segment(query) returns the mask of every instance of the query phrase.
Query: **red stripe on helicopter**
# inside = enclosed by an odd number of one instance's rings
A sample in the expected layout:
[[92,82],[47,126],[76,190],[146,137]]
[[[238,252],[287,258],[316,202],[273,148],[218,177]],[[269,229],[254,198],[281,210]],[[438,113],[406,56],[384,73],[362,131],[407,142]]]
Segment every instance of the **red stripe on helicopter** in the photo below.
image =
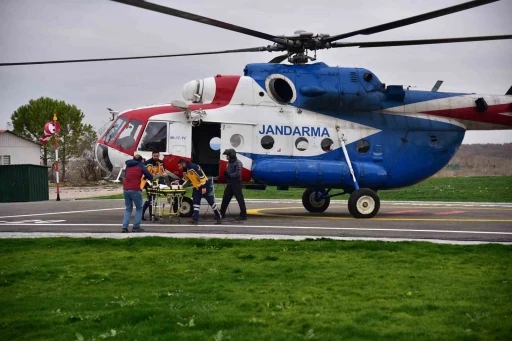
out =
[[512,112],[512,103],[507,104],[490,105],[485,112],[479,112],[473,107],[439,110],[425,111],[421,112],[430,115],[445,117],[464,120],[502,125],[507,126],[512,126],[512,116],[504,114]]
[[[216,90],[214,98],[211,103],[205,104],[191,104],[189,109],[196,110],[201,109],[205,110],[219,108],[229,104],[233,96],[239,82],[241,76],[221,76],[219,75],[214,78],[216,83]],[[164,114],[182,112],[183,111],[170,105],[161,105],[163,106],[150,107],[135,109],[124,113],[120,116],[128,118],[140,120],[145,122],[150,118],[157,115]]]

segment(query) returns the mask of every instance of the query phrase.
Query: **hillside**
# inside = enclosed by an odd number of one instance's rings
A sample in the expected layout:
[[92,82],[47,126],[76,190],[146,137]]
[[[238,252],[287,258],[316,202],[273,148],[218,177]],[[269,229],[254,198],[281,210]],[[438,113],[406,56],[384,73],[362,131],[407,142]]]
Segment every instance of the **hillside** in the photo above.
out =
[[512,175],[512,143],[506,144],[462,144],[455,156],[445,168],[435,175],[437,177],[465,176],[484,176],[507,175]]

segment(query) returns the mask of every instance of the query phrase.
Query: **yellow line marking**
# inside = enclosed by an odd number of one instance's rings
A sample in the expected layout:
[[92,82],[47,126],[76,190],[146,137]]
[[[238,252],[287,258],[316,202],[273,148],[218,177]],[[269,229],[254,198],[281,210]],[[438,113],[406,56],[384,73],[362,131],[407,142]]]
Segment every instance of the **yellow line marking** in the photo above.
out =
[[[252,215],[269,216],[277,217],[296,218],[320,219],[339,220],[353,220],[356,218],[350,217],[334,217],[330,216],[310,215],[277,214],[260,212],[262,211],[273,210],[283,210],[300,209],[304,207],[281,207],[279,208],[269,208],[251,209],[247,210],[247,213]],[[371,220],[384,221],[427,221],[450,222],[512,222],[512,219],[473,219],[437,218],[417,218],[407,217],[405,218],[371,218]]]

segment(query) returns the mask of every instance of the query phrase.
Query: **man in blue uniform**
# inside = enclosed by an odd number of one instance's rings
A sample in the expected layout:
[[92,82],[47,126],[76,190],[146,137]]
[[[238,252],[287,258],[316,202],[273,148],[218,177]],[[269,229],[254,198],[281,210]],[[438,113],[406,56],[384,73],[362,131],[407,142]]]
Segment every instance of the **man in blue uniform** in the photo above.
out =
[[227,183],[226,187],[224,192],[220,210],[223,218],[225,218],[226,211],[229,204],[234,195],[240,207],[240,220],[247,220],[247,216],[246,207],[241,185],[242,179],[242,170],[243,166],[241,161],[237,159],[236,155],[236,151],[233,149],[226,149],[223,154],[227,156],[228,162],[226,170],[224,173]]
[[204,173],[200,166],[191,162],[189,162],[181,158],[178,163],[179,168],[184,171],[184,176],[185,184],[190,183],[193,187],[193,194],[192,196],[194,209],[191,223],[197,225],[198,223],[201,199],[204,197],[213,210],[216,217],[216,224],[222,224],[222,218],[219,210],[216,204],[213,189],[210,181]]

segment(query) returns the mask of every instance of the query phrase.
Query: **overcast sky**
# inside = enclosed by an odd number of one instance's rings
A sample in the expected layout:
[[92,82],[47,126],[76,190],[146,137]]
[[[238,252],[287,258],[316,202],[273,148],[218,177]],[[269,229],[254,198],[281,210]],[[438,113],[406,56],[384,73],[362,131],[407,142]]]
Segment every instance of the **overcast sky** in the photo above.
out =
[[[106,0],[0,0],[0,62],[10,62],[130,56],[181,53],[263,46],[271,43],[264,40]],[[246,64],[256,62],[269,62],[277,53],[260,52],[226,55],[187,57],[164,59],[67,64],[0,67],[0,129],[4,129],[13,112],[30,100],[44,96],[66,101],[79,107],[85,114],[85,121],[98,128],[108,121],[107,106],[119,111],[145,105],[169,102],[174,99],[182,99],[181,88],[190,80],[222,74],[241,75]],[[325,50],[318,53],[318,59],[332,66],[363,67],[372,70],[383,83],[430,89],[437,80],[444,80],[441,91],[458,91],[491,94],[504,94],[512,84],[512,40],[500,41],[367,49],[349,48]],[[252,1],[244,0],[152,0],[153,2],[275,35],[291,34],[298,29],[334,35],[388,22],[461,3],[466,0],[317,0],[313,1],[265,0]],[[355,36],[344,41],[370,41],[512,34],[512,0],[503,0],[498,2],[421,23],[368,36]],[[512,130],[484,132],[468,132],[463,143],[497,143],[512,142]]]

